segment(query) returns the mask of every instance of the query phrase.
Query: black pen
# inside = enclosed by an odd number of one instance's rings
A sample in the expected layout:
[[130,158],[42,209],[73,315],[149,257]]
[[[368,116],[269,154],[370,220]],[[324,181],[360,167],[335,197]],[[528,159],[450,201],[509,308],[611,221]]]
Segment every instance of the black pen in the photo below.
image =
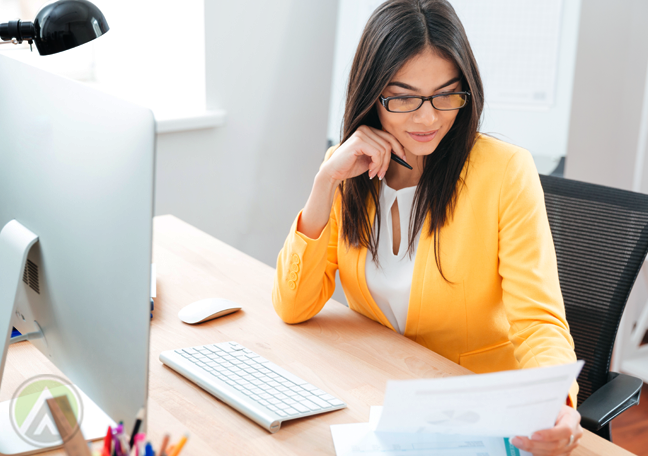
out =
[[134,423],[134,428],[131,434],[129,444],[129,449],[132,449],[135,439],[136,434],[138,433],[143,419],[144,417],[144,408],[141,408],[138,412],[136,418],[135,425]]
[[411,170],[413,169],[410,165],[401,158],[392,152],[391,155],[391,159],[398,163],[399,164]]

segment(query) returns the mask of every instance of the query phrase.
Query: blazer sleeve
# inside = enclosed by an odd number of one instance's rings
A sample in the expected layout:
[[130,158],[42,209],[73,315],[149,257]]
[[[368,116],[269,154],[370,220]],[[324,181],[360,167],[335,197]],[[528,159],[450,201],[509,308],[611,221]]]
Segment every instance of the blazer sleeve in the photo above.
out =
[[[308,320],[317,314],[331,297],[335,288],[335,276],[338,265],[337,260],[338,226],[335,209],[340,197],[338,191],[331,211],[329,220],[318,239],[312,239],[296,230],[303,211],[299,213],[292,226],[290,232],[278,257],[272,295],[273,306],[278,315],[287,323],[298,323]],[[327,151],[325,160],[329,158],[337,147],[333,147]]]
[[[499,207],[499,272],[502,278],[503,300],[505,310],[510,327],[508,336],[514,347],[515,357],[522,368],[528,368],[575,362],[574,343],[569,331],[558,275],[556,256],[546,211],[543,192],[538,174],[529,151],[520,149],[514,153],[507,164],[500,192]],[[575,407],[578,386],[575,382],[570,391],[568,404]]]

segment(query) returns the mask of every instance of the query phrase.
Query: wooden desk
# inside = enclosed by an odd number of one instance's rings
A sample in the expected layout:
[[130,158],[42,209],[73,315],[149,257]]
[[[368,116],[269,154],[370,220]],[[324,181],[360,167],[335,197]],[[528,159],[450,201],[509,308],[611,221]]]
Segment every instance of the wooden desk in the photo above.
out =
[[[308,322],[292,326],[284,324],[274,312],[271,301],[271,289],[275,270],[171,216],[156,217],[154,236],[154,259],[157,270],[157,298],[151,330],[149,433],[154,442],[160,442],[165,431],[171,432],[174,441],[187,431],[192,435],[181,456],[232,455],[334,455],[334,450],[329,425],[368,421],[370,405],[382,405],[387,380],[462,375],[471,372],[333,301],[329,302],[320,314]],[[166,350],[231,340],[236,341],[319,387],[339,397],[349,405],[343,410],[284,423],[279,433],[271,434],[159,362],[159,353]],[[0,400],[8,400],[16,387],[30,376],[45,373],[60,374],[43,356],[26,342],[10,347]],[[241,303],[243,311],[196,326],[184,325],[177,317],[178,311],[187,304],[208,297],[223,297]],[[630,453],[586,431],[586,435],[574,455],[630,455]],[[44,454],[63,455],[61,449]]]

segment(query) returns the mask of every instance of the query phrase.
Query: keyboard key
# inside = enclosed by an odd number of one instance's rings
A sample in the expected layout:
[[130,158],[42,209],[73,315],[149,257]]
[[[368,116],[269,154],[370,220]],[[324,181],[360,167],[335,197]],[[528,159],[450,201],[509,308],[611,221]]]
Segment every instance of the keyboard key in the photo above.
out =
[[284,412],[280,410],[276,410],[275,413],[281,417],[287,416],[288,415]]
[[305,413],[309,411],[309,409],[301,404],[299,403],[297,403],[292,406],[296,409],[301,413]]
[[284,410],[289,408],[291,407],[287,404],[281,402],[275,405],[277,406],[277,407]]
[[328,401],[330,403],[334,406],[339,406],[344,404],[344,403],[336,398],[333,399]]
[[267,408],[273,411],[277,411],[279,410],[278,407],[277,407],[273,405],[268,405]]
[[307,384],[306,385],[302,385],[303,388],[307,390],[313,392],[311,391],[319,390],[318,388],[313,385]]
[[300,413],[296,410],[292,408],[289,408],[284,410],[287,414],[292,415],[296,415]]
[[274,388],[283,393],[290,391],[287,387],[283,386],[278,386]]
[[312,397],[310,400],[319,406],[323,408],[329,407],[329,403],[328,403],[324,401],[318,397]]
[[328,394],[326,392],[320,389],[315,389],[317,390],[312,390],[312,393],[316,395],[316,396],[320,396]]
[[297,401],[290,399],[285,399],[283,402],[289,405],[293,406],[298,403]]
[[269,403],[270,403],[274,405],[275,405],[281,402],[281,401],[277,400],[279,399],[273,398],[269,398],[271,399],[267,399]]
[[306,407],[312,411],[315,411],[320,409],[322,408],[318,406],[312,402],[307,400],[303,400],[302,402],[301,400],[301,404]]
[[[283,369],[279,368],[276,370],[281,373],[281,375],[284,379],[289,381],[297,385],[309,385],[307,382],[300,378]],[[314,385],[313,388],[315,388]]]
[[336,399],[335,397],[329,394],[325,394],[320,396],[321,399],[328,401],[335,399]]
[[287,399],[289,398],[286,395],[282,394],[277,394],[275,397],[278,399],[282,400]]
[[269,401],[263,399],[259,399],[258,402],[263,405],[266,406],[272,405],[268,402]]
[[268,400],[273,398],[274,397],[266,393],[260,393],[259,396],[263,399],[264,399]]

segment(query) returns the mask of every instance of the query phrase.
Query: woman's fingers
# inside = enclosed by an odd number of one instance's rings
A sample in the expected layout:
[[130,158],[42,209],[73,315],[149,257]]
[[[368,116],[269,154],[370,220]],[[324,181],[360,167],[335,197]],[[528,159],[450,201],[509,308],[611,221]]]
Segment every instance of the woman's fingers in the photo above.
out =
[[391,134],[385,131],[375,129],[375,132],[382,138],[390,143],[392,151],[402,159],[407,162],[407,160],[404,148],[396,138]]
[[511,443],[517,447],[531,453],[535,456],[550,456],[569,455],[578,445],[579,441],[583,435],[583,431],[580,425],[580,414],[572,408],[565,405],[562,408],[554,427],[536,432],[531,439],[524,437],[517,437],[513,439]]
[[361,127],[363,130],[358,130],[360,138],[363,142],[372,147],[379,152],[379,156],[372,156],[372,163],[369,170],[369,177],[372,178],[376,176],[382,179],[386,173],[390,162],[392,148],[391,144],[379,135],[377,134],[378,130],[368,127]]

